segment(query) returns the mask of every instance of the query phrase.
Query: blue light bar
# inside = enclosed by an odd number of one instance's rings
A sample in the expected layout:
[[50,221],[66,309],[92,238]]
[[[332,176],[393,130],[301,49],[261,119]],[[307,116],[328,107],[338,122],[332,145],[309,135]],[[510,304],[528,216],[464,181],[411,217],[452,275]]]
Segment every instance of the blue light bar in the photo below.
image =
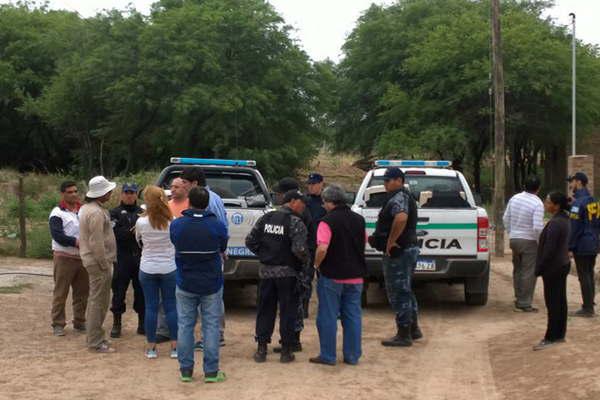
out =
[[453,166],[451,161],[431,161],[419,160],[375,160],[375,166],[382,167],[406,167],[404,168],[412,167],[428,167],[447,168]]
[[177,157],[171,157],[170,162],[173,164],[183,164],[204,165],[227,166],[237,166],[256,167],[256,161],[252,160],[238,160],[216,159],[203,159],[199,158]]

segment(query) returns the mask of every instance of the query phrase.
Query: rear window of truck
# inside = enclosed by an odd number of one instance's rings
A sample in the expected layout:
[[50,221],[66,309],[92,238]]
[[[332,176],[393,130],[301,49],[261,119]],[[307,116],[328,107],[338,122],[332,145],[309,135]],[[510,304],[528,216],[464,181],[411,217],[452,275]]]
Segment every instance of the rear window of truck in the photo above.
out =
[[[248,207],[264,207],[267,201],[267,194],[263,191],[256,175],[249,172],[237,171],[218,171],[204,170],[208,187],[222,198],[228,207],[241,206],[241,202],[245,202]],[[168,190],[173,179],[180,176],[181,171],[172,169],[161,184],[162,188]]]
[[[419,204],[421,208],[472,208],[466,199],[466,194],[458,177],[445,177],[425,175],[414,175],[406,174],[406,182],[409,186],[409,189]],[[367,202],[367,206],[372,207],[379,206],[373,203],[381,203],[380,207],[385,201],[385,194],[377,194]],[[373,176],[369,183],[368,187],[383,185],[383,176]]]

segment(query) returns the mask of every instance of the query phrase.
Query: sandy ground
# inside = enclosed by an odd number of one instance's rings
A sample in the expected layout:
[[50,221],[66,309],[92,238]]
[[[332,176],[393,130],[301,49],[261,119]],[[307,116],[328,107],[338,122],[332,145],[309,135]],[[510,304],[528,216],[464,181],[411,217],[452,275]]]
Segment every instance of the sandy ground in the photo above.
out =
[[[255,288],[231,288],[226,293],[227,314],[226,345],[222,353],[221,366],[229,378],[226,383],[210,386],[198,379],[192,384],[179,383],[177,362],[166,357],[168,345],[160,345],[163,357],[149,362],[143,357],[144,338],[134,334],[135,314],[126,313],[124,338],[114,341],[119,353],[108,355],[95,355],[85,349],[85,338],[68,327],[66,338],[52,337],[49,323],[52,283],[50,278],[0,276],[0,287],[24,282],[34,284],[20,294],[0,294],[0,399],[7,399],[198,399],[397,399],[600,399],[599,320],[570,319],[566,344],[540,352],[532,352],[531,347],[544,335],[545,321],[541,281],[537,286],[536,303],[543,310],[538,314],[521,314],[512,311],[511,265],[506,258],[493,261],[489,304],[484,307],[467,307],[463,302],[463,287],[431,283],[416,291],[422,308],[422,323],[425,339],[408,350],[383,348],[378,342],[393,332],[393,316],[386,304],[384,293],[373,285],[369,294],[370,304],[364,313],[363,356],[360,365],[353,367],[342,364],[335,367],[317,366],[308,363],[308,358],[318,354],[318,343],[314,315],[309,319],[303,338],[305,351],[297,355],[297,363],[283,366],[273,354],[265,365],[257,365],[252,361]],[[49,262],[0,258],[0,273],[9,271],[52,272]],[[580,300],[577,278],[572,275],[569,279],[569,306],[575,310]]]

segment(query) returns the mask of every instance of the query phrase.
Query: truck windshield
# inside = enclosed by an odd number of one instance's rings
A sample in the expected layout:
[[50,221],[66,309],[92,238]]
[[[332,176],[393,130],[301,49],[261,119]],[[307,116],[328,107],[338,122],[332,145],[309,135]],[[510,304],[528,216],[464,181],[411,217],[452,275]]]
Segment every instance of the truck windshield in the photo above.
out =
[[[412,194],[422,208],[472,208],[466,198],[466,194],[458,177],[446,177],[422,175],[413,175],[407,174],[406,181]],[[383,185],[383,176],[373,176],[368,186],[370,187]],[[384,200],[380,194],[375,196],[371,196],[375,202],[383,204]],[[371,205],[372,201],[367,201],[367,205],[372,207],[377,205]]]
[[[267,202],[267,197],[260,185],[257,177],[252,173],[240,171],[218,171],[204,170],[208,187],[223,199],[227,207],[241,207],[245,204],[248,207],[264,207]],[[165,189],[169,189],[172,180],[180,175],[182,171],[173,170],[160,185]]]

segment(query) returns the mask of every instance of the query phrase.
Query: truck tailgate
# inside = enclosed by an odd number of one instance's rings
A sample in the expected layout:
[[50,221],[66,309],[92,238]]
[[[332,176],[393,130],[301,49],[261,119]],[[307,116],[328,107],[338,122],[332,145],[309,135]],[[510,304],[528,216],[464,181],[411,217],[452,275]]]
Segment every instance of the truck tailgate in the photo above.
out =
[[[417,231],[422,256],[444,256],[453,257],[476,256],[477,252],[477,209],[419,209]],[[365,219],[369,236],[374,231],[379,209],[369,208],[362,208],[359,212]],[[379,254],[376,250],[367,245],[366,255],[372,255]]]

